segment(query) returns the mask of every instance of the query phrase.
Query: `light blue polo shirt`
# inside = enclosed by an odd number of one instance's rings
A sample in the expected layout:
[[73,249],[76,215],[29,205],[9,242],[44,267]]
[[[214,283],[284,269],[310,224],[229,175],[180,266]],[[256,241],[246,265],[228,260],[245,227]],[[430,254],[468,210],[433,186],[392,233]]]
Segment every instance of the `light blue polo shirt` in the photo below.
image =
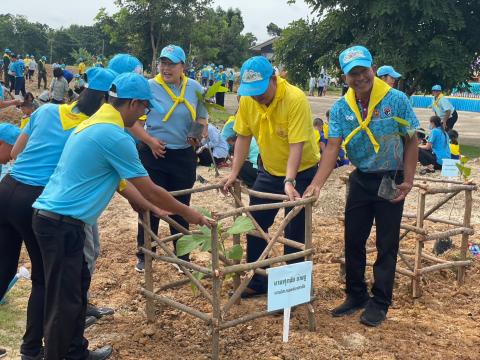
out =
[[[156,138],[166,143],[166,148],[171,149],[184,149],[192,146],[187,143],[187,136],[193,122],[191,114],[185,105],[181,103],[175,109],[168,120],[164,123],[163,119],[174,103],[166,91],[154,79],[150,79],[149,84],[155,100],[158,101],[164,110],[164,112],[158,112],[153,108],[147,117],[146,126],[147,133]],[[208,113],[206,109],[198,100],[196,92],[203,93],[203,88],[198,82],[192,79],[187,79],[187,84],[185,92],[185,98],[196,110],[197,118],[208,118]],[[179,97],[181,90],[181,86],[177,88],[173,85],[168,85],[175,95]]]
[[215,78],[216,71],[212,69],[210,69],[208,75],[208,79],[210,80],[214,80]]
[[81,220],[88,224],[93,225],[108,204],[116,190],[121,179],[128,179],[149,176],[141,163],[133,139],[118,126],[113,124],[95,124],[77,133],[72,133],[66,144],[62,155],[55,171],[43,192],[33,205],[34,208],[49,211]]
[[5,101],[5,94],[6,88],[1,85],[0,86],[0,101]]
[[22,153],[17,157],[12,169],[11,176],[18,181],[25,184],[35,186],[46,186],[57,165],[66,142],[73,129],[68,130],[64,130],[60,120],[59,105],[51,104],[47,104],[42,106],[31,115],[30,120],[23,131],[29,138],[26,146]]
[[212,150],[212,153],[215,158],[227,158],[229,154],[229,149],[228,144],[225,139],[221,135],[219,130],[212,124],[208,124],[208,139],[205,141]]
[[435,105],[435,98],[433,98],[432,104],[432,108],[436,115],[440,117],[442,120],[445,115],[446,111],[451,111],[451,115],[455,109],[449,100],[444,96],[439,100],[437,105]]
[[15,77],[24,77],[25,64],[24,63],[22,59],[18,60],[13,64],[11,71],[15,73]]
[[443,131],[439,128],[433,128],[428,138],[428,142],[432,144],[432,151],[435,155],[437,159],[437,164],[442,165],[444,159],[451,159],[450,145],[449,147],[450,141],[448,135]]
[[203,68],[202,71],[202,78],[208,78],[209,74],[209,70],[207,68]]
[[[350,141],[346,147],[349,160],[360,170],[364,172],[377,172],[397,170],[403,169],[403,143],[400,134],[407,135],[407,128],[393,119],[394,116],[408,121],[412,129],[419,128],[419,122],[405,94],[392,88],[375,108],[369,127],[380,146],[379,152],[375,153],[373,146],[364,130],[358,132]],[[330,114],[328,138],[340,138],[345,139],[353,130],[359,126],[355,115],[348,105],[344,96],[333,105]],[[357,104],[361,113],[361,105]]]

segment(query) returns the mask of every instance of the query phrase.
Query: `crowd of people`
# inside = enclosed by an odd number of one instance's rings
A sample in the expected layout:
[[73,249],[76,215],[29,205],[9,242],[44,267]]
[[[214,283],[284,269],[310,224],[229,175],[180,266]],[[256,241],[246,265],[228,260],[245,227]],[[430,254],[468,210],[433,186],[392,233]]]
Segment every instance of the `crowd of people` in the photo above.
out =
[[[38,89],[42,80],[46,81],[44,56],[33,68],[18,56],[6,50],[9,60],[4,79],[14,77],[15,96],[22,94],[23,98],[6,99],[7,88],[0,88],[0,107],[21,106],[25,116],[21,129],[11,124],[0,124],[0,162],[11,164],[0,185],[0,300],[17,270],[22,242],[26,245],[32,268],[32,288],[28,304],[26,329],[20,351],[23,360],[108,359],[114,350],[109,346],[90,351],[83,330],[96,319],[113,313],[113,309],[96,307],[91,304],[88,291],[100,250],[97,220],[116,191],[140,214],[149,210],[152,231],[158,233],[159,216],[169,215],[186,229],[192,224],[211,226],[210,220],[190,206],[190,195],[172,197],[168,192],[192,188],[196,180],[198,164],[231,168],[227,176],[221,180],[225,195],[238,178],[255,191],[287,195],[291,200],[317,196],[335,167],[351,164],[355,167],[349,178],[349,193],[345,208],[346,299],[330,313],[336,317],[350,315],[362,308],[361,323],[376,327],[384,321],[391,303],[404,200],[412,187],[417,161],[438,168],[442,160],[452,156],[456,145],[458,155],[458,134],[453,129],[457,115],[437,84],[433,87],[435,116],[430,119],[431,133],[423,142],[418,120],[406,95],[395,89],[395,82],[401,75],[390,66],[381,66],[376,73],[370,51],[362,46],[349,47],[340,54],[339,63],[348,89],[326,114],[325,120],[312,117],[310,104],[305,92],[277,74],[270,61],[259,55],[245,61],[240,71],[237,109],[220,130],[210,123],[207,108],[198,95],[218,81],[232,91],[236,72],[212,64],[197,70],[187,68],[185,51],[177,45],[167,45],[160,53],[159,74],[148,80],[144,76],[142,63],[132,55],[116,54],[105,67],[99,62],[87,69],[82,59],[75,75],[60,64],[53,64],[53,78],[48,93],[47,104],[32,105],[40,101],[25,91],[25,76],[30,81],[38,68]],[[375,220],[377,259],[374,265],[374,282],[370,293],[365,282],[366,243]],[[285,229],[285,237],[303,243],[305,238],[304,214],[302,210]],[[267,278],[256,274],[241,296],[245,298],[266,294],[268,287]],[[248,234],[246,257],[248,262],[256,261],[267,246],[263,239]],[[272,225],[278,210],[252,212],[254,218],[266,233]],[[325,94],[329,76],[322,74],[313,82],[320,96]],[[139,250],[135,267],[136,272],[144,272],[145,256]],[[139,225],[136,241],[139,248],[144,244],[144,229]],[[251,196],[249,205],[258,205],[270,201]],[[285,254],[299,251],[285,244]],[[223,91],[215,103],[224,106]],[[395,191],[383,193],[384,184]],[[172,236],[179,231],[170,226]],[[190,261],[188,253],[180,258]]]

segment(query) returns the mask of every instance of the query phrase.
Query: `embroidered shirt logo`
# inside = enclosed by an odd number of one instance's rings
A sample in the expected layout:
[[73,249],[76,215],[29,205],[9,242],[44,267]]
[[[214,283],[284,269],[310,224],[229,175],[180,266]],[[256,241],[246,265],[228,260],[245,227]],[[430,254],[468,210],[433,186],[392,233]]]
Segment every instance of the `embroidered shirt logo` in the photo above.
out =
[[365,57],[362,51],[356,50],[352,50],[352,51],[345,54],[343,61],[345,64],[350,62],[353,60],[360,58]]
[[354,120],[354,116],[352,115],[348,115],[345,117],[347,121],[353,121]]
[[263,76],[258,72],[256,72],[253,70],[249,70],[245,71],[242,77],[242,82],[246,83],[250,83],[259,81],[263,80]]
[[383,109],[385,115],[387,116],[391,116],[392,112],[392,109],[389,107],[385,107],[384,110]]
[[174,52],[174,47],[172,46],[168,46],[166,49],[166,51],[170,53]]

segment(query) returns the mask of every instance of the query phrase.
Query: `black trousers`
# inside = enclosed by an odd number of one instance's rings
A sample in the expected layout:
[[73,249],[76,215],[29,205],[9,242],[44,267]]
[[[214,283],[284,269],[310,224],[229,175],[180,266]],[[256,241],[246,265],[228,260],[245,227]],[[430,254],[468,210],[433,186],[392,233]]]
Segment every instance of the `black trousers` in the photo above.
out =
[[[252,190],[279,194],[284,194],[284,181],[285,177],[270,175],[261,165],[258,171],[258,175],[252,188]],[[303,243],[305,240],[305,213],[303,209],[285,228],[285,238]],[[247,262],[253,262],[257,260],[266,247],[267,243],[262,239],[251,235],[247,235]],[[252,215],[266,233],[272,225],[279,209],[272,209],[252,212]],[[296,179],[296,190],[302,195],[315,176],[317,166],[310,168],[298,173]],[[259,275],[255,274],[248,287],[258,292],[266,292],[268,287],[267,278]],[[254,197],[250,197],[250,205],[255,205],[273,203],[277,200],[267,200]],[[288,246],[284,246],[284,255],[297,252],[298,250]],[[285,215],[289,213],[293,208],[285,208]],[[291,263],[304,261],[302,259],[298,259],[291,262]]]
[[450,118],[446,121],[446,125],[445,129],[447,132],[453,128],[458,119],[458,114],[456,110],[454,110]]
[[84,225],[75,225],[42,217],[41,215],[33,215],[33,227],[43,258],[45,278],[45,318],[44,322],[45,360],[57,360],[61,359],[74,360],[86,359],[89,354],[88,349],[88,341],[84,338],[85,316],[87,301],[87,294],[91,278],[83,253],[84,249],[85,235]]
[[8,75],[9,82],[10,84],[10,89],[9,87],[10,92],[13,92],[15,89],[15,83],[16,77],[13,75]]
[[208,83],[208,78],[203,78],[202,76],[201,83],[203,87],[207,87]]
[[[193,147],[178,150],[166,149],[165,157],[161,158],[155,159],[149,147],[143,144],[139,145],[139,153],[141,161],[153,182],[168,191],[173,191],[193,188],[196,178],[196,163],[197,159]],[[137,236],[137,246],[144,246],[144,233],[143,229],[139,224]],[[150,220],[152,231],[157,235],[159,224],[159,218],[152,215]],[[178,215],[174,215],[170,217],[186,228],[190,228],[188,222]],[[191,196],[186,195],[176,197],[177,200],[184,204],[189,205]],[[179,232],[170,225],[170,232],[172,235]],[[144,254],[140,252],[136,252],[139,259],[144,259]],[[182,257],[182,259],[189,259],[188,254]]]
[[34,75],[35,70],[28,70],[28,74],[27,77],[29,80],[33,80],[32,79]]
[[[197,155],[199,160],[198,164],[202,166],[209,166],[213,164],[212,157],[209,152],[208,149],[204,149],[198,154]],[[218,164],[225,162],[226,158],[218,158],[214,157],[215,163]],[[213,149],[210,150],[213,152]]]
[[228,88],[230,92],[233,92],[233,88],[234,82],[233,80],[228,80]]
[[318,96],[323,96],[324,87],[319,86],[318,89]]
[[438,164],[436,156],[431,150],[428,150],[420,148],[417,150],[419,150],[418,161],[424,166],[433,165],[435,170],[440,170],[442,166]]
[[224,92],[218,92],[215,94],[216,104],[217,104],[221,106],[224,106],[224,102],[225,94]]
[[17,271],[22,241],[24,241],[31,261],[31,275],[32,287],[28,303],[26,329],[21,347],[21,353],[30,356],[36,356],[42,347],[45,285],[42,258],[38,244],[32,229],[32,205],[43,190],[43,187],[32,186],[20,183],[7,174],[0,184],[0,299],[4,296],[8,286]]
[[38,72],[38,89],[40,89],[42,80],[43,80],[44,84],[44,89],[47,89],[47,76],[46,72]]
[[252,188],[254,184],[258,174],[258,169],[254,168],[252,163],[248,161],[245,161],[239,173],[238,178],[243,181],[248,188]]
[[23,97],[26,97],[25,82],[25,78],[23,77],[16,77],[15,80],[15,95],[17,95],[21,92]]
[[[387,311],[391,303],[399,243],[400,227],[404,202],[394,203],[379,197],[377,193],[384,174],[366,173],[356,170],[350,175],[349,184],[349,191],[345,211],[345,248],[346,270],[346,291],[347,295],[358,298],[367,296],[368,292],[364,276],[366,264],[366,243],[371,231],[374,218],[376,226],[376,239],[377,257],[373,267],[374,281],[372,292],[374,303]],[[396,180],[397,185],[403,181],[403,173],[398,171]]]

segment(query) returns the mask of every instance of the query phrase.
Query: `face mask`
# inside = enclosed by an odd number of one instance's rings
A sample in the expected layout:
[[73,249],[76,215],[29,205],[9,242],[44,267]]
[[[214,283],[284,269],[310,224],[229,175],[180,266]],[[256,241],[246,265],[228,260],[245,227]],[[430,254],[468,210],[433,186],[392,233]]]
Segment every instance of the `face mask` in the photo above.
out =
[[434,126],[431,124],[429,124],[429,128],[430,130],[434,129]]

